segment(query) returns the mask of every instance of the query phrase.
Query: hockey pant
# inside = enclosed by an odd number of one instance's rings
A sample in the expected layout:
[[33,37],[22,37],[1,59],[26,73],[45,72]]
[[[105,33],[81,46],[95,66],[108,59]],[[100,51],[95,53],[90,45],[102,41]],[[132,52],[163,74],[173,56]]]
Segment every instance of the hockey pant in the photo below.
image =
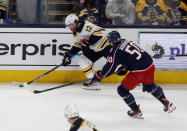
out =
[[104,56],[105,57],[106,57],[111,48],[112,47],[108,46],[106,48],[101,51],[97,52],[94,51],[88,48],[86,48],[82,49],[83,54],[80,54],[77,58],[77,62],[78,60],[77,64],[81,66],[80,67],[85,75],[88,77],[86,78],[93,78],[94,74],[94,69],[93,71],[92,64],[94,63],[99,59]]
[[103,50],[96,52],[91,49],[87,48],[82,48],[82,51],[85,56],[94,63],[102,57],[104,56],[106,59],[106,57],[109,52],[111,48],[111,46],[108,46],[103,49]]
[[83,72],[87,77],[87,78],[91,79],[89,78],[93,78],[94,74],[94,71],[92,67],[92,62],[82,54],[79,54],[76,58],[77,63],[80,67]]

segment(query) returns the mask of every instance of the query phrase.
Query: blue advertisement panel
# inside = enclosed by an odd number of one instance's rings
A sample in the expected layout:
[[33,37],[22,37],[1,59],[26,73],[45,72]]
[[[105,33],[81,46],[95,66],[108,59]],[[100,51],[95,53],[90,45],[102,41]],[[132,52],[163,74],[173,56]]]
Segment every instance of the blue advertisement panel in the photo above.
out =
[[186,71],[187,69],[187,33],[177,33],[171,32],[173,33],[163,32],[140,32],[139,35],[139,42],[140,46],[152,56],[155,65],[157,70],[172,70],[176,71],[177,70]]

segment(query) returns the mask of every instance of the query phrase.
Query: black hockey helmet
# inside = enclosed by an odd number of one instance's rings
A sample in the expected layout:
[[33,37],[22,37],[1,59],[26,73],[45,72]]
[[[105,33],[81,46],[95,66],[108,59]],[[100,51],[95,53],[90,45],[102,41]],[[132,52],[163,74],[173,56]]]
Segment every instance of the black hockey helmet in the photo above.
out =
[[115,31],[111,31],[113,32],[108,33],[108,35],[107,39],[110,45],[111,42],[113,42],[114,44],[120,41],[121,40],[121,36],[120,36],[119,32]]

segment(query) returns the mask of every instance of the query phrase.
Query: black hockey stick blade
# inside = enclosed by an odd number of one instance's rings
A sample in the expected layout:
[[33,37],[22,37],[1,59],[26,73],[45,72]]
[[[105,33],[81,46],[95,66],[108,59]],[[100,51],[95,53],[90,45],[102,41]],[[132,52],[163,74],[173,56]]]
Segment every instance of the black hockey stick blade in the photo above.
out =
[[33,93],[37,94],[49,91],[53,90],[64,87],[76,84],[80,83],[91,80],[92,79],[83,79],[85,80],[81,80],[79,81],[66,84],[54,87],[42,90],[34,90]]
[[33,93],[37,94],[41,92],[42,91],[36,90],[34,90]]

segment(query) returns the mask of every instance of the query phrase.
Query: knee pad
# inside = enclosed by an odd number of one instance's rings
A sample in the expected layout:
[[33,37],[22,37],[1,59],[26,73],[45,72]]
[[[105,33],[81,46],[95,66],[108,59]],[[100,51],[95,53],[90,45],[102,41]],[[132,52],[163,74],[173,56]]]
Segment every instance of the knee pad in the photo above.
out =
[[152,92],[152,91],[155,87],[156,86],[154,82],[153,84],[145,85],[143,87],[143,92],[147,91],[148,93]]
[[127,89],[123,86],[121,85],[119,86],[118,86],[117,90],[118,94],[122,97],[128,96],[130,93],[129,94],[129,89]]

